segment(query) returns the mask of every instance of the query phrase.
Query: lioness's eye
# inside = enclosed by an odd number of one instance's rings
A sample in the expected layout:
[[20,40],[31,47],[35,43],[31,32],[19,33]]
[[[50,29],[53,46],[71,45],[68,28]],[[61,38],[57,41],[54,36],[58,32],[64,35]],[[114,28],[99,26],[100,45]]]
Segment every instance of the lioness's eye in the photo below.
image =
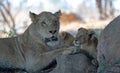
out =
[[42,21],[44,22],[41,22],[42,27],[43,26],[46,26],[46,22]]
[[54,21],[55,24],[58,24],[58,21]]
[[56,23],[57,23],[57,21],[53,21]]
[[47,24],[45,22],[41,22],[41,24]]

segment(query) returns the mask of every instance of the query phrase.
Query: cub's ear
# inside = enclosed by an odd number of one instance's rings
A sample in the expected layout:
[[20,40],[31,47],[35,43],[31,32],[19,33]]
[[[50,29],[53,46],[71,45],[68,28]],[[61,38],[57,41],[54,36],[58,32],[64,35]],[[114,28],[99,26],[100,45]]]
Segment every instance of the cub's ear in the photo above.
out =
[[90,29],[88,32],[89,40],[92,40],[97,37],[95,37],[95,32],[94,31],[90,31]]
[[66,32],[64,32],[63,35],[63,39],[66,39],[68,37]]
[[60,18],[61,14],[62,16],[61,10],[60,10],[56,12],[55,15],[56,17]]
[[83,30],[87,30],[85,28],[81,27],[78,29],[78,31]]
[[29,15],[30,17],[32,22],[34,22],[36,20],[37,16],[37,14],[30,12],[29,11]]
[[82,29],[80,28],[77,30],[80,31]]
[[60,33],[60,38],[63,40],[67,38],[67,36],[66,31],[65,33],[64,31]]
[[88,40],[92,41],[97,48],[98,41],[98,37],[97,39],[95,31],[89,31],[89,35],[87,36],[89,36]]

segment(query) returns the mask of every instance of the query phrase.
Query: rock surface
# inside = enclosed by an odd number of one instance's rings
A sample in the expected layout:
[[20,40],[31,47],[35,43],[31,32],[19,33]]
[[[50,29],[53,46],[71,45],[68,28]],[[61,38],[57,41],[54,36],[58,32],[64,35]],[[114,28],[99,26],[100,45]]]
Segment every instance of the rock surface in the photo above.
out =
[[120,16],[118,16],[118,17],[113,20],[113,21],[108,24],[106,28],[102,31],[100,38],[98,42],[98,48],[97,46],[98,52],[98,57],[99,65],[98,72],[96,73],[120,73]]

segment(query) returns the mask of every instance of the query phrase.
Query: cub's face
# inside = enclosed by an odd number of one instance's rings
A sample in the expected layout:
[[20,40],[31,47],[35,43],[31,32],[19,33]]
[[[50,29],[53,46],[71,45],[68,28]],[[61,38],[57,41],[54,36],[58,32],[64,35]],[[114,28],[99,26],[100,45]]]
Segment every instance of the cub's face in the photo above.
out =
[[81,29],[78,29],[78,34],[77,32],[74,42],[75,47],[76,46],[81,46],[79,45],[83,44],[87,42],[89,37],[88,32],[89,31],[83,28],[79,28]]
[[35,34],[36,35],[49,46],[53,46],[57,45],[59,41],[57,40],[59,40],[58,36],[59,28],[59,20],[61,13],[59,10],[58,12],[57,12],[53,14],[49,12],[43,12],[38,15],[35,14],[30,12],[30,16],[33,24],[34,24],[34,28]]
[[61,46],[66,47],[73,46],[74,36],[68,32],[63,31],[60,33],[59,34],[61,45]]

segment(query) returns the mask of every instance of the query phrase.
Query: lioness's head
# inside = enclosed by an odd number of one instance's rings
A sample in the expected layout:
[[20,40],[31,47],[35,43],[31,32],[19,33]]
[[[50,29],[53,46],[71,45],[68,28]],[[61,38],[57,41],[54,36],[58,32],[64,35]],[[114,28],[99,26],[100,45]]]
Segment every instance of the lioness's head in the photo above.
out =
[[80,46],[81,44],[88,43],[91,39],[92,41],[93,35],[96,33],[94,31],[90,31],[84,28],[79,28],[74,41],[74,45],[76,46]]
[[39,14],[37,14],[30,12],[30,17],[32,21],[32,24],[30,28],[32,30],[30,31],[33,37],[36,37],[34,38],[38,40],[36,41],[42,41],[38,39],[42,39],[43,43],[44,42],[49,46],[54,46],[58,44],[58,41],[59,37],[58,39],[59,25],[59,20],[61,13],[59,10],[58,12],[54,13],[54,14],[50,12],[43,12]]

